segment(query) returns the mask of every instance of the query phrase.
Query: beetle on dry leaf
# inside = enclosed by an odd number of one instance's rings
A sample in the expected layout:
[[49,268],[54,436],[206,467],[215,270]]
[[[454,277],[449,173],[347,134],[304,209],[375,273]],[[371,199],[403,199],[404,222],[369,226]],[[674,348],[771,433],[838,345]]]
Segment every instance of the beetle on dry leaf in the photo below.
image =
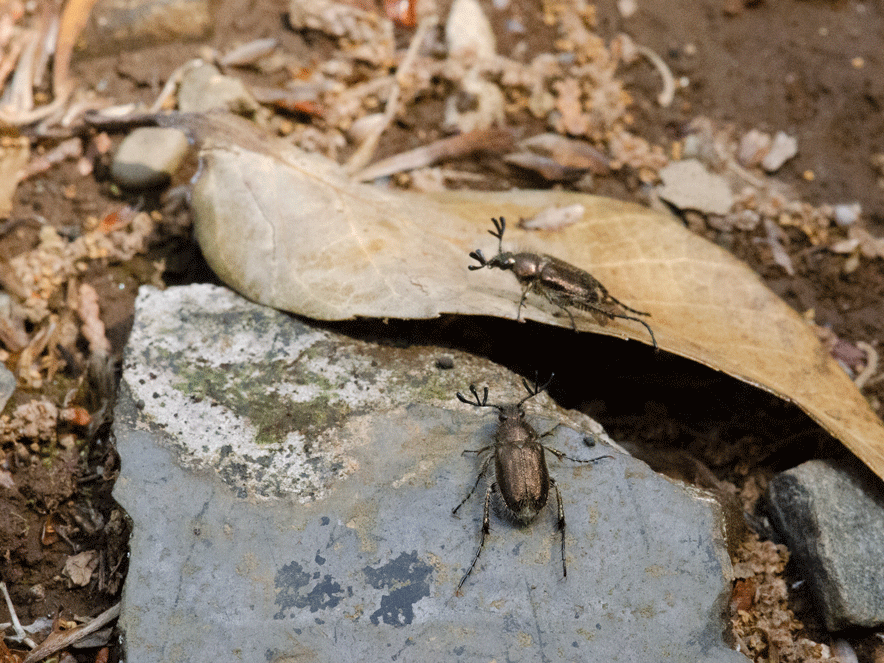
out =
[[573,330],[577,329],[574,317],[568,307],[572,307],[611,319],[617,318],[635,321],[643,325],[650,334],[654,349],[658,347],[654,334],[649,325],[641,319],[617,311],[625,311],[648,317],[650,313],[639,311],[624,304],[612,296],[600,282],[586,271],[550,255],[525,252],[504,252],[502,245],[502,238],[506,227],[505,218],[492,219],[496,230],[488,232],[499,240],[499,253],[490,259],[486,258],[479,248],[468,255],[480,263],[468,268],[474,270],[486,267],[512,271],[523,288],[517,312],[517,320],[521,320],[521,310],[530,291],[536,291],[568,314]]

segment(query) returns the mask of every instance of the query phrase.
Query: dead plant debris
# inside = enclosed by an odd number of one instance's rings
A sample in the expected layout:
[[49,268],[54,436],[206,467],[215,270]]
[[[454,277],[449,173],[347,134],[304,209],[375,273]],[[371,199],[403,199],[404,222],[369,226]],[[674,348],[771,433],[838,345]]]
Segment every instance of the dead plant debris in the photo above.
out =
[[[290,28],[325,35],[333,44],[330,57],[299,58],[287,51],[281,39],[262,39],[239,48],[241,33],[214,53],[226,74],[247,79],[255,70],[268,77],[254,95],[265,105],[252,118],[304,148],[342,161],[374,131],[376,144],[365,152],[384,156],[362,174],[370,179],[413,170],[392,180],[396,186],[439,190],[454,180],[482,188],[512,186],[515,171],[530,170],[553,182],[591,187],[601,178],[630,180],[637,199],[671,160],[694,158],[728,180],[735,202],[724,215],[682,212],[692,230],[723,242],[745,236],[755,264],[793,281],[832,278],[836,294],[849,285],[881,294],[883,246],[879,223],[851,201],[810,204],[775,178],[782,163],[770,157],[777,131],[748,130],[701,116],[683,125],[667,145],[648,139],[624,77],[647,57],[659,73],[656,105],[689,105],[671,53],[655,52],[624,35],[605,43],[593,3],[543,0],[538,19],[552,34],[545,49],[512,48],[498,34],[491,51],[449,53],[442,28],[444,3],[386,3],[386,14],[359,4],[324,1],[292,4],[304,11],[289,14]],[[19,389],[0,418],[0,496],[6,517],[0,528],[0,570],[12,589],[5,603],[14,620],[0,640],[0,661],[35,661],[56,653],[59,661],[87,660],[66,649],[75,641],[113,622],[119,610],[113,603],[124,577],[128,527],[122,512],[108,506],[117,460],[106,438],[113,401],[114,357],[106,323],[113,304],[98,278],[149,253],[153,244],[188,230],[186,220],[174,230],[160,212],[120,206],[118,194],[89,193],[82,178],[95,178],[112,139],[86,125],[84,115],[100,108],[106,118],[147,109],[174,108],[183,62],[144,103],[105,94],[98,85],[75,83],[69,61],[93,2],[11,2],[0,7],[0,75],[4,136],[0,149],[2,232],[0,358],[15,377]],[[751,534],[734,556],[733,629],[739,649],[757,661],[823,661],[844,650],[811,641],[791,609],[784,574],[788,550]],[[836,330],[830,322],[815,327],[828,349],[881,414],[882,391],[875,326],[854,319]],[[744,512],[753,513],[768,477],[752,464],[763,455],[755,440],[743,439],[727,445],[718,440],[701,460],[677,460],[733,499],[735,485],[714,476],[725,471],[743,478],[738,495]],[[74,208],[74,216],[24,206],[22,189],[35,184],[55,186]],[[498,154],[502,176],[481,168],[426,168],[478,152]],[[80,614],[101,614],[93,620],[44,619],[58,604]],[[561,209],[556,215],[524,221],[543,231],[570,222]],[[386,146],[385,133],[397,126],[409,129],[409,145]],[[444,110],[444,123],[426,121],[420,109],[428,99]],[[161,259],[139,274],[139,282],[162,283]],[[863,662],[884,660],[880,643],[857,649]],[[721,10],[737,19],[757,4],[729,2]],[[884,154],[866,158],[884,188]],[[543,150],[512,129],[525,126],[545,140]],[[807,305],[802,312],[811,324],[827,313]],[[106,663],[112,651],[105,645],[90,660]],[[819,264],[836,265],[829,276],[815,272]],[[522,137],[514,152],[508,141]],[[804,166],[808,180],[817,173]]]

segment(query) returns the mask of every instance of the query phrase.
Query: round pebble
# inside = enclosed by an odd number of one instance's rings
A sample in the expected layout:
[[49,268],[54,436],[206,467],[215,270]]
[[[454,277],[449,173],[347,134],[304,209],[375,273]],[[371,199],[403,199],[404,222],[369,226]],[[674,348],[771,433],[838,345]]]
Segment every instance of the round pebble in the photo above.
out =
[[113,160],[110,173],[113,180],[122,187],[130,189],[143,189],[164,186],[168,183],[175,171],[179,168],[189,149],[188,139],[182,131],[170,128],[145,127],[136,129],[123,140]]
[[840,226],[848,226],[857,222],[861,214],[861,205],[858,203],[853,203],[851,204],[839,204],[834,206],[833,210],[836,223]]

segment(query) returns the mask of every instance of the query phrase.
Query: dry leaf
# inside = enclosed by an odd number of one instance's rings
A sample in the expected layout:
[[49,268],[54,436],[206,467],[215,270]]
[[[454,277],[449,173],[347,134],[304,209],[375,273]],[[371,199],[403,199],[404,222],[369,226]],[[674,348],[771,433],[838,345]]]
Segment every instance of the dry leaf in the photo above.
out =
[[[591,272],[620,300],[653,316],[649,319],[662,349],[697,361],[794,402],[853,451],[880,476],[884,478],[884,427],[845,373],[827,353],[803,319],[763,285],[759,277],[729,253],[691,233],[671,217],[633,205],[583,194],[550,191],[458,192],[419,195],[385,190],[348,181],[335,163],[264,138],[243,120],[178,118],[204,141],[202,175],[194,189],[195,233],[211,266],[224,281],[254,301],[314,318],[332,321],[357,317],[432,318],[444,313],[514,317],[521,290],[512,275],[496,270],[468,271],[468,253],[480,247],[488,256],[496,254],[496,241],[487,234],[493,215],[512,219],[504,245],[548,253]],[[578,205],[587,209],[581,220],[558,231],[527,232],[513,222],[551,207]],[[578,329],[649,342],[645,329],[633,321],[615,320],[601,326],[588,315],[577,315]],[[559,317],[541,300],[530,298],[522,316],[548,324],[569,327],[568,317]]]
[[86,586],[90,581],[93,573],[97,567],[99,562],[98,553],[94,550],[90,550],[68,557],[63,569],[63,574],[69,577],[74,586]]

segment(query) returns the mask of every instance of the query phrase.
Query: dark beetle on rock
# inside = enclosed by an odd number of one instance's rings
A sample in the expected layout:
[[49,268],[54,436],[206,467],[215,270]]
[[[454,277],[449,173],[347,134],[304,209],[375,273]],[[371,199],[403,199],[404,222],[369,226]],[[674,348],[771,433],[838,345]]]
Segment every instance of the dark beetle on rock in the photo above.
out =
[[630,308],[612,296],[602,284],[586,271],[550,255],[525,252],[504,252],[502,245],[502,238],[506,227],[505,218],[492,218],[496,231],[488,232],[499,240],[499,253],[488,260],[479,249],[469,254],[480,265],[470,265],[469,270],[476,270],[486,267],[512,271],[523,288],[517,312],[517,320],[521,320],[520,314],[528,293],[534,290],[567,313],[576,332],[576,323],[569,306],[612,319],[617,318],[635,321],[643,325],[650,334],[653,345],[657,350],[656,338],[649,325],[639,318],[623,314],[616,311],[627,311],[637,315],[650,316],[650,314]]
[[469,386],[475,402],[457,391],[457,397],[461,402],[478,407],[492,407],[498,410],[498,424],[494,437],[494,443],[477,450],[467,450],[463,452],[480,454],[490,452],[483,462],[478,478],[469,493],[451,513],[456,513],[473,494],[494,461],[494,480],[486,490],[480,543],[472,562],[456,589],[457,595],[478,561],[490,528],[489,516],[492,494],[497,492],[501,495],[505,512],[515,523],[523,526],[532,522],[547,503],[551,486],[555,490],[558,509],[557,525],[561,535],[561,552],[563,575],[567,576],[565,556],[565,516],[560,492],[555,480],[549,475],[544,450],[548,451],[558,458],[584,463],[593,463],[612,456],[603,456],[589,460],[573,459],[539,441],[550,434],[552,430],[540,436],[527,421],[523,404],[546,389],[549,383],[533,388],[523,379],[528,395],[517,403],[507,405],[489,404],[487,386],[481,398],[474,384]]

